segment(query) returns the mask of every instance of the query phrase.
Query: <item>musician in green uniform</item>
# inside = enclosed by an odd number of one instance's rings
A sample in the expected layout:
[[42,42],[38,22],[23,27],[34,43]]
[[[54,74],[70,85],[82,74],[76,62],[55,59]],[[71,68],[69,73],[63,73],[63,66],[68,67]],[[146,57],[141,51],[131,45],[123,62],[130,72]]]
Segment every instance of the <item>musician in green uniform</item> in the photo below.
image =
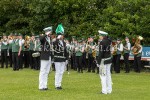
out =
[[1,68],[4,68],[4,62],[6,64],[6,68],[8,68],[8,61],[7,56],[8,52],[7,54],[8,46],[7,38],[6,34],[3,34],[3,38],[1,40]]
[[83,73],[82,63],[82,59],[84,50],[84,45],[83,47],[82,42],[83,41],[79,40],[78,44],[75,49],[76,63],[78,69],[78,73],[79,72]]
[[85,49],[86,47],[86,42],[83,38],[82,40],[82,44],[84,48],[84,50],[82,58],[82,63],[84,71],[87,67],[87,60],[86,62],[87,58],[86,60],[86,54],[87,54]]
[[24,49],[24,41],[23,37],[21,33],[19,33],[18,39],[19,37],[19,42],[20,42],[22,47],[19,58],[19,69],[23,69],[23,55],[24,51],[23,53]]
[[11,33],[8,37],[8,46],[9,58],[10,67],[12,67],[12,47],[13,37],[13,33]]
[[[39,53],[40,55],[41,48],[41,43],[38,35],[37,37],[36,35],[34,45],[34,50],[33,48],[34,53]],[[34,62],[34,68],[35,70],[39,70],[40,68],[40,56],[41,55],[37,56],[33,58]],[[32,55],[33,57],[33,54]]]
[[117,39],[117,50],[116,54],[117,52],[116,63],[116,67],[115,65],[116,69],[115,67],[116,71],[114,72],[119,73],[120,73],[120,60],[123,49],[123,45],[120,39]]
[[34,53],[33,49],[34,47],[35,35],[33,33],[29,43],[29,58],[30,62],[29,60],[31,69],[34,69],[34,61],[32,55]]
[[12,43],[12,55],[13,65],[13,69],[14,71],[18,71],[19,69],[19,58],[22,48],[22,43],[19,41],[18,36],[19,35],[15,34],[14,39]]
[[29,36],[25,36],[25,41],[23,46],[24,56],[24,68],[29,68],[30,61],[29,63],[30,60],[29,57],[29,42],[30,44]]
[[[101,41],[103,41],[99,39],[97,44],[95,48],[96,52],[96,64],[98,62],[99,58],[100,57],[98,57],[100,52],[99,51],[99,47]],[[99,66],[97,66],[97,74],[99,74]]]
[[72,35],[72,40],[70,44],[71,46],[71,69],[77,70],[76,69],[75,56],[75,51],[76,39],[75,38],[77,37],[73,36]]
[[92,50],[94,49],[95,45],[93,41],[93,37],[91,36],[88,41],[88,44],[86,48],[89,50],[87,50],[88,56],[88,72],[91,72],[91,68],[93,73],[95,73],[95,67],[94,62],[94,58],[92,54]]
[[123,46],[124,51],[124,55],[122,56],[124,56],[125,70],[126,70],[125,73],[129,73],[130,69],[129,66],[129,57],[131,46],[131,44],[128,37],[125,38],[126,43],[124,47]]

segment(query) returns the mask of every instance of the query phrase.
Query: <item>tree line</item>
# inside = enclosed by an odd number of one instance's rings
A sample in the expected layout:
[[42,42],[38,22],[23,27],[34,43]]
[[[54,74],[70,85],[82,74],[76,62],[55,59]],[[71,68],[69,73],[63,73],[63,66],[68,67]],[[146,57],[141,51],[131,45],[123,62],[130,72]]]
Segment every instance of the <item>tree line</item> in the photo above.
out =
[[74,36],[74,35],[81,38],[86,38],[91,35],[94,36],[98,34],[98,30],[102,30],[108,32],[112,38],[123,38],[126,36],[124,35],[133,36],[140,35],[144,37],[144,45],[149,45],[150,41],[150,37],[149,39],[150,33],[150,1],[148,0],[1,0],[0,3],[0,34],[5,33],[10,34],[8,33],[14,32],[21,33],[24,35],[29,35],[32,33],[38,34],[43,33],[43,29],[44,27],[53,26],[54,33],[56,28],[59,23],[62,23],[64,27],[66,37]]

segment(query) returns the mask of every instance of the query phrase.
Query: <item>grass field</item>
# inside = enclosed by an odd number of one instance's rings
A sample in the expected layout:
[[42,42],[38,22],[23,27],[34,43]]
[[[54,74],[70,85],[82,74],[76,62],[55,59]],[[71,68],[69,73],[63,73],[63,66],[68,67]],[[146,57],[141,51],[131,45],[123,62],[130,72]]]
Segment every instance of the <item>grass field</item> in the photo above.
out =
[[69,76],[66,71],[63,78],[63,90],[57,91],[59,90],[55,90],[54,83],[54,71],[52,71],[49,75],[49,80],[48,84],[49,90],[47,91],[39,91],[38,88],[38,79],[39,71],[37,71],[29,69],[25,69],[18,71],[14,71],[13,72],[11,68],[7,69],[0,69],[0,100],[150,100],[150,73],[146,72],[148,73],[143,72],[139,74],[139,73],[132,72],[126,75],[123,71],[119,74],[112,74],[113,84],[113,90],[112,94],[106,95],[104,95],[100,94],[101,90],[101,86],[100,82],[99,75],[94,73],[88,73],[84,72],[83,74],[75,72],[76,71],[70,71],[70,72]]

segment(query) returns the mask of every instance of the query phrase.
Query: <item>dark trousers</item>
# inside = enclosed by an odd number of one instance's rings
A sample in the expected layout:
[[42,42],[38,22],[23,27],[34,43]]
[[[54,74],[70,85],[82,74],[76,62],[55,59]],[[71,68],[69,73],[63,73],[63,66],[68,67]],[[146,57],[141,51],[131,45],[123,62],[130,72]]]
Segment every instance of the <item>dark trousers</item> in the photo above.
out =
[[80,71],[83,72],[82,63],[82,56],[76,56],[76,63],[78,70],[79,73]]
[[9,59],[10,67],[12,67],[12,62],[13,64],[12,59],[12,49],[9,49]]
[[19,70],[19,59],[18,52],[13,52],[12,54],[13,66],[13,70],[16,71],[14,70]]
[[94,72],[95,72],[94,60],[94,56],[93,58],[92,54],[88,54],[88,72],[91,72],[91,68],[93,73]]
[[30,62],[29,57],[29,51],[24,51],[24,68],[29,68],[29,60]]
[[71,69],[75,68],[73,66],[73,55],[71,55]]
[[75,53],[73,53],[71,57],[71,68],[74,68],[72,69],[77,70],[76,59]]
[[86,60],[86,52],[84,52],[82,58],[82,64],[84,69],[86,69],[87,65]]
[[116,63],[116,69],[115,67],[116,71],[114,72],[119,73],[120,73],[120,62],[121,54],[117,54]]
[[[115,72],[116,72],[116,65],[117,55],[113,55],[112,62],[113,67]],[[112,72],[112,71],[111,70],[111,72]]]
[[20,52],[19,61],[19,69],[23,69],[23,51]]
[[141,56],[137,57],[138,56],[134,56],[134,66],[135,72],[139,72],[140,74],[141,68]]
[[126,72],[129,72],[130,71],[129,64],[129,53],[125,53],[124,56],[125,69]]
[[8,68],[8,64],[7,53],[7,49],[2,49],[1,52],[1,68],[4,68],[4,62],[6,64],[6,68]]
[[34,69],[34,61],[32,56],[33,52],[33,50],[30,50],[29,53],[29,60],[31,69]]
[[[40,56],[38,57],[34,57],[33,60],[34,60],[33,67],[34,69],[39,70],[40,68]],[[35,51],[34,52],[35,54]]]

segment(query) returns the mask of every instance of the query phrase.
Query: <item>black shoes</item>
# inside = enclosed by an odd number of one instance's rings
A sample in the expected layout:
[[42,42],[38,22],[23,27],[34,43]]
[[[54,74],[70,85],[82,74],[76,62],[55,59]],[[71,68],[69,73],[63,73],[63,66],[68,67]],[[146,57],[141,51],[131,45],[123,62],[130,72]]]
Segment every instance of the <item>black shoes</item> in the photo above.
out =
[[57,87],[54,89],[58,90],[62,90],[62,87]]
[[[42,91],[47,91],[49,89],[47,88],[43,88],[38,90]],[[57,87],[54,89],[58,90],[62,90],[62,87]]]
[[38,90],[44,91],[48,90],[48,88],[43,88],[41,89]]

